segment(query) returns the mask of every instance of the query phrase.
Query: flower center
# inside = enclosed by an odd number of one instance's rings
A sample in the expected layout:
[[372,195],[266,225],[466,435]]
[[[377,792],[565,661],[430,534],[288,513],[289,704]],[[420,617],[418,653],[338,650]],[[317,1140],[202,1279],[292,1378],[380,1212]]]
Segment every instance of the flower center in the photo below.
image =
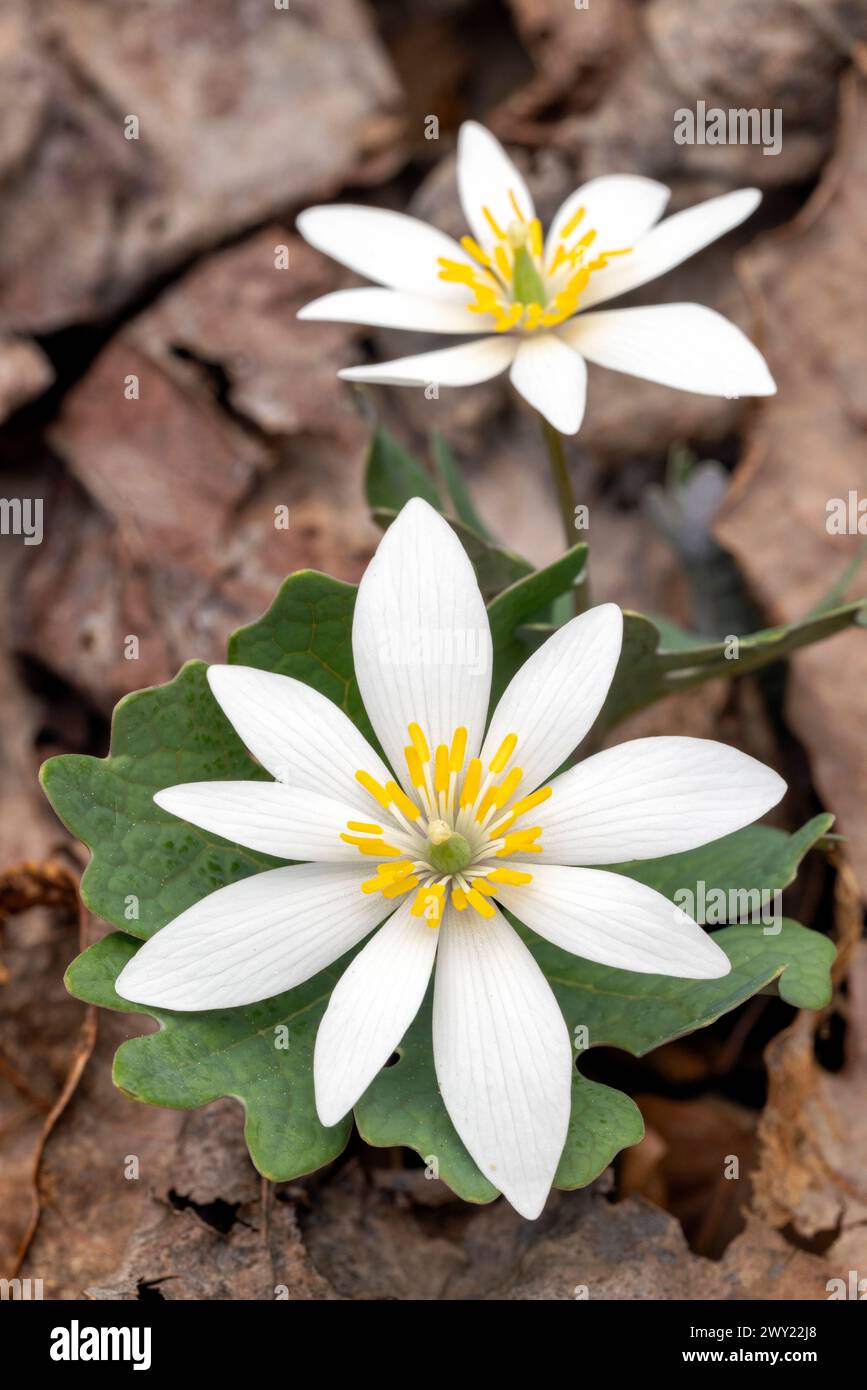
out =
[[435,820],[429,824],[426,846],[427,858],[434,868],[448,874],[452,874],[462,871],[472,862],[473,855],[469,842],[464,835],[454,831],[445,820]]
[[481,209],[496,241],[490,255],[470,236],[463,236],[461,244],[475,265],[438,257],[440,280],[465,284],[474,297],[466,306],[471,312],[491,316],[496,333],[515,329],[529,332],[558,325],[574,314],[592,273],[605,267],[612,257],[627,254],[631,248],[603,251],[588,260],[589,250],[598,235],[592,228],[573,241],[587,210],[580,207],[562,228],[556,245],[546,258],[540,221],[536,218],[527,221],[512,190],[508,196],[516,218],[503,230],[487,207]]
[[388,900],[416,890],[411,913],[438,927],[448,898],[459,912],[469,908],[485,918],[496,911],[490,900],[501,885],[521,886],[533,880],[529,872],[501,863],[512,855],[541,853],[540,827],[518,827],[518,822],[552,794],[548,786],[514,800],[523,776],[520,767],[511,766],[518,741],[516,734],[509,734],[485,769],[478,756],[466,762],[467,728],[459,727],[449,743],[436,746],[433,756],[421,727],[415,723],[408,725],[410,744],[404,749],[411,796],[392,780],[382,785],[363,769],[355,773],[358,782],[388,815],[374,821],[350,821],[340,838],[378,861],[376,875],[360,885],[364,893],[381,892]]

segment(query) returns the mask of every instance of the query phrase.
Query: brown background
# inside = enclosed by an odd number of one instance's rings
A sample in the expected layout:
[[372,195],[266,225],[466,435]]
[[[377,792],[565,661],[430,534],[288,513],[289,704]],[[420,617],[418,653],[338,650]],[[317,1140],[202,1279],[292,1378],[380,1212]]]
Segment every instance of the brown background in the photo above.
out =
[[[598,1059],[596,1073],[638,1096],[649,1137],[589,1192],[557,1196],[533,1227],[506,1208],[466,1209],[402,1155],[367,1150],[356,1140],[333,1168],[289,1188],[262,1185],[246,1157],[233,1101],[191,1115],[136,1106],[110,1086],[111,1053],[141,1022],[88,1012],[65,995],[59,978],[78,942],[103,930],[74,905],[83,851],[67,840],[34,783],[39,761],[57,751],[106,752],[110,711],[123,692],[170,678],[186,657],[221,658],[227,633],[264,610],[283,575],[307,564],[356,580],[377,540],[362,499],[363,459],[377,417],[422,453],[430,429],[441,429],[461,457],[479,508],[507,543],[537,562],[557,554],[560,529],[533,422],[502,381],[430,400],[413,391],[354,392],[335,378],[340,365],[411,351],[419,336],[295,322],[300,304],[352,279],[294,237],[293,216],[306,204],[340,197],[408,210],[460,234],[452,150],[461,118],[483,118],[516,153],[545,216],[584,178],[607,172],[640,172],[672,185],[674,210],[736,186],[761,186],[765,202],[748,224],[631,301],[700,300],[736,319],[762,345],[780,389],[772,401],[735,403],[681,394],[591,368],[588,417],[569,453],[579,498],[588,503],[594,594],[720,632],[798,617],[828,589],[857,550],[857,538],[827,535],[825,501],[867,487],[864,237],[867,230],[867,10],[846,0],[592,0],[586,11],[565,0],[292,0],[284,12],[265,0],[1,0],[0,10],[0,399],[2,495],[44,498],[44,544],[0,537],[4,616],[0,737],[0,986],[0,1256],[45,1283],[46,1297],[272,1298],[279,1283],[297,1297],[570,1297],[581,1282],[598,1297],[824,1297],[827,1278],[867,1265],[866,980],[855,949],[867,879],[867,641],[855,632],[797,656],[786,678],[706,687],[636,718],[616,736],[675,731],[722,737],[776,765],[792,785],[778,822],[792,828],[821,806],[835,811],[847,841],[832,865],[811,855],[789,908],[843,944],[836,1004],[819,1020],[760,997],[703,1034],[637,1062],[617,1054]],[[667,537],[647,500],[673,446],[722,463],[727,491],[710,537],[711,514]],[[773,158],[756,146],[676,146],[673,112],[697,102],[783,109],[783,150]],[[742,1181],[721,1181],[723,1155],[741,1156]],[[290,530],[274,530],[275,505],[289,506]],[[140,660],[124,660],[125,635],[139,636]],[[128,1154],[140,1157],[141,1180],[123,1179]],[[123,398],[128,374],[140,377],[140,400]],[[290,269],[274,269],[274,246],[286,243]],[[140,139],[123,138],[126,116],[139,117]],[[439,117],[439,140],[425,140],[425,116]]]

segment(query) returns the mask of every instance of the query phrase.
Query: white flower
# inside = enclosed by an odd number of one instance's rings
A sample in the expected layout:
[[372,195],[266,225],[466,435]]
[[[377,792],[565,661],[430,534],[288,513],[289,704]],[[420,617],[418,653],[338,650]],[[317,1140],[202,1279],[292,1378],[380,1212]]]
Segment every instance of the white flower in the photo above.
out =
[[486,381],[508,369],[516,390],[562,434],[575,434],[585,413],[586,361],[669,386],[702,394],[731,397],[774,394],[776,387],[762,356],[740,329],[708,307],[685,303],[588,313],[588,309],[658,277],[742,222],[759,204],[761,193],[749,188],[718,196],[658,222],[670,194],[664,185],[638,175],[595,177],[564,200],[544,240],[527,184],[495,138],[483,127],[471,121],[461,126],[456,175],[463,212],[473,233],[457,243],[443,232],[403,214],[364,206],[338,205],[309,208],[296,221],[307,242],[382,287],[333,292],[303,307],[298,317],[452,334],[495,333],[464,345],[339,372],[344,379],[388,384],[462,386]]
[[359,587],[352,636],[358,687],[390,768],[335,703],[295,679],[247,667],[212,666],[208,674],[213,693],[247,748],[277,780],[192,783],[156,793],[158,806],[230,841],[285,859],[310,861],[264,871],[213,892],[154,935],[122,971],[116,987],[125,999],[176,1010],[224,1009],[268,998],[302,984],[377,930],[339,979],[317,1034],[314,1068],[316,1103],[323,1125],[333,1125],[349,1111],[399,1044],[422,1002],[436,961],[432,1041],[437,1077],[448,1113],[475,1162],[523,1216],[534,1218],[544,1205],[566,1139],[574,1058],[568,1030],[546,978],[499,906],[565,951],[623,969],[701,979],[723,976],[730,968],[725,954],[699,926],[659,893],[627,877],[591,867],[691,849],[755,820],[777,802],[786,786],[775,773],[729,746],[686,737],[640,739],[599,753],[557,776],[598,715],[619,659],[623,619],[616,605],[603,604],[568,622],[531,656],[510,683],[487,726],[492,644],[485,608],[469,559],[448,524],[426,503],[414,499],[389,528]]

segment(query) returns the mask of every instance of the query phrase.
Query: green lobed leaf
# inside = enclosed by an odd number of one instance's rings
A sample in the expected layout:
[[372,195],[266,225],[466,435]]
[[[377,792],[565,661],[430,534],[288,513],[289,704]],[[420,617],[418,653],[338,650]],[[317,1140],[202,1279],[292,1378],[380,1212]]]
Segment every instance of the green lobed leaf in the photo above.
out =
[[[666,622],[664,634],[652,618],[624,610],[624,635],[621,658],[602,713],[603,724],[610,727],[628,715],[672,693],[698,685],[720,676],[730,679],[773,664],[801,648],[825,639],[861,621],[867,608],[867,601],[861,599],[793,622],[740,637],[737,659],[727,656],[727,641],[703,641]],[[545,632],[537,629],[535,640],[544,640]]]
[[442,492],[450,505],[446,509],[483,539],[493,543],[494,538],[478,514],[462,475],[456,459],[448,443],[437,431],[431,437],[431,452],[435,468]]
[[[673,900],[679,891],[688,890],[697,910],[687,909],[698,922],[718,925],[760,915],[767,906],[758,895],[779,893],[793,881],[804,855],[824,839],[834,822],[833,814],[823,813],[814,817],[793,835],[766,825],[749,826],[692,851],[629,864],[608,867],[650,886]],[[719,902],[720,897],[727,899],[724,905]]]
[[515,631],[522,625],[532,621],[535,616],[561,595],[567,594],[586,570],[587,545],[582,543],[575,546],[554,562],[517,580],[494,597],[487,606],[494,650],[494,664],[490,707],[495,706],[510,680],[527,658],[527,648]]
[[441,512],[442,506],[436,484],[430,476],[396,438],[384,429],[378,428],[373,435],[367,458],[365,484],[367,500],[372,511],[399,511],[408,500],[419,496]]
[[245,1110],[245,1137],[254,1163],[265,1176],[282,1182],[321,1167],[342,1152],[351,1131],[351,1116],[329,1128],[322,1127],[315,1110],[312,1065],[316,1032],[332,990],[352,953],[292,991],[244,1008],[190,1013],[180,1013],[129,1003],[116,994],[113,982],[139,946],[131,937],[115,932],[88,949],[73,962],[66,974],[67,989],[75,996],[111,1009],[145,1013],[160,1023],[161,1032],[123,1042],[114,1059],[113,1080],[120,1090],[139,1101],[175,1108],[191,1108],[229,1095],[241,1101]]

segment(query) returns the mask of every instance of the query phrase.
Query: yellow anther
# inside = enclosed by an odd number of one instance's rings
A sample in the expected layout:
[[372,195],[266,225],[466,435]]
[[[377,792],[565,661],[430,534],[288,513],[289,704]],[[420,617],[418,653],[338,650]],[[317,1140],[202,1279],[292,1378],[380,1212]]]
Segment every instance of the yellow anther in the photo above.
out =
[[483,207],[482,210],[484,216],[495,236],[501,241],[506,241],[506,235],[499,226],[488,207]]
[[586,214],[586,207],[579,207],[560,232],[561,241],[565,241],[576,229]]
[[530,853],[542,851],[542,846],[531,843],[541,832],[541,827],[513,832],[505,836],[503,847],[496,852],[496,857],[507,857],[514,853]]
[[523,886],[532,881],[532,874],[505,867],[498,867],[489,871],[487,876],[491,883],[518,886]]
[[513,754],[518,740],[516,734],[510,733],[503,741],[494,757],[489,764],[489,770],[496,775],[503,771]]
[[527,330],[532,330],[539,326],[542,320],[544,311],[538,303],[532,303],[527,307],[524,325]]
[[482,765],[479,758],[472,758],[469,763],[460,798],[460,806],[465,807],[474,803],[478,794],[481,781]]
[[473,267],[464,263],[450,260],[443,258],[438,258],[438,264],[443,267],[438,273],[438,278],[447,282],[463,283],[472,286],[476,284],[476,272]]
[[495,793],[494,804],[499,807],[504,806],[515,792],[522,778],[522,768],[513,768],[502,781],[493,789]]
[[541,804],[551,796],[553,789],[549,786],[544,786],[515,802],[511,809],[513,815],[517,817]]
[[489,882],[487,877],[480,876],[473,879],[472,883],[472,887],[486,896],[493,896],[495,890],[493,885]]
[[411,746],[404,749],[404,753],[410,777],[412,782],[415,787],[423,787],[425,783],[425,777],[422,762],[415,748]]
[[496,909],[492,903],[475,888],[471,887],[466,894],[467,903],[475,909],[482,917],[489,918],[493,917],[496,913]]
[[468,732],[465,727],[459,727],[454,734],[449,755],[449,767],[451,772],[459,773],[463,766],[467,744]]
[[422,763],[426,763],[430,758],[430,751],[425,737],[420,727],[417,723],[411,723],[408,727],[408,731],[412,744]]
[[347,829],[358,832],[365,832],[370,834],[381,835],[383,831],[382,827],[374,823],[353,821],[347,821]]
[[541,223],[538,218],[534,218],[529,225],[529,239],[530,249],[532,253],[537,259],[541,259],[543,252],[543,240]]
[[445,884],[429,884],[419,888],[411,909],[411,915],[415,917],[424,917],[430,927],[438,926],[442,917],[445,904]]
[[418,875],[411,875],[385,886],[382,890],[383,896],[389,899],[398,897],[410,891],[418,885],[420,881]]
[[434,787],[436,792],[447,792],[449,783],[449,750],[445,744],[441,744],[436,747],[434,778]]
[[344,833],[339,837],[345,842],[358,848],[361,853],[366,855],[385,858],[401,854],[401,850],[380,839],[363,839],[357,836],[348,835]]
[[515,195],[513,191],[509,190],[508,196],[511,205],[520,223],[524,223],[526,220],[518,203]]
[[414,802],[407,796],[395,781],[389,781],[386,785],[386,790],[389,794],[394,805],[410,820],[416,820],[420,818],[421,812]]
[[409,875],[412,871],[413,866],[410,861],[403,861],[392,865],[379,864],[377,876],[365,881],[362,885],[362,891],[367,894],[376,892]]
[[461,911],[465,910],[468,904],[466,895],[462,889],[458,888],[453,888],[451,900],[456,910]]
[[512,268],[505,249],[503,245],[498,245],[494,250],[494,255],[497,268],[505,281],[511,283]]
[[400,878],[407,877],[413,870],[413,861],[403,860],[395,863],[387,864],[382,864],[378,866],[378,873],[382,881],[390,883]]
[[356,772],[356,779],[386,810],[392,800],[385,788],[363,769]]
[[491,259],[487,254],[471,236],[466,235],[461,238],[460,244],[475,261],[486,268],[491,267]]

